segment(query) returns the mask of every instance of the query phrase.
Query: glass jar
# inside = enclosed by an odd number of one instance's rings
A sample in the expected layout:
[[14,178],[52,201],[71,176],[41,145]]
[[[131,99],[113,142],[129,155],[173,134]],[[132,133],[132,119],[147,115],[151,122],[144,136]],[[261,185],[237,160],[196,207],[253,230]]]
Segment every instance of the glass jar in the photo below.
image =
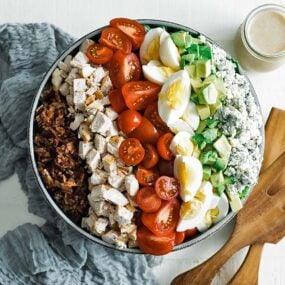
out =
[[273,4],[267,4],[258,7],[249,13],[237,32],[235,40],[235,49],[237,57],[242,67],[249,70],[263,71],[267,71],[275,69],[285,63],[285,7]]

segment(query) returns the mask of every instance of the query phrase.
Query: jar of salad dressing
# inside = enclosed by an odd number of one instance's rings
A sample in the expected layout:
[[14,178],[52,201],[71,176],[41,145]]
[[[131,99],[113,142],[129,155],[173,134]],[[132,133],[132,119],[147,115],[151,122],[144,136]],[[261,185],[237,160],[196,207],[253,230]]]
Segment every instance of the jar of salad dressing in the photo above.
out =
[[272,4],[269,4],[258,7],[250,12],[250,13],[242,24],[237,33],[235,41],[235,47],[237,58],[243,67],[246,69],[261,71],[267,71],[275,69],[285,63],[285,7]]

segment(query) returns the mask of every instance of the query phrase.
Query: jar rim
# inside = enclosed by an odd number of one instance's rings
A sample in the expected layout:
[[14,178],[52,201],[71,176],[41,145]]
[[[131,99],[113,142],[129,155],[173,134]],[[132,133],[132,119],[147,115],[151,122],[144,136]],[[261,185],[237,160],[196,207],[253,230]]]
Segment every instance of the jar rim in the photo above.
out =
[[259,12],[270,9],[281,12],[285,14],[285,7],[277,4],[266,4],[259,6],[254,9],[249,13],[245,19],[243,26],[243,31],[244,39],[247,45],[256,55],[269,60],[271,59],[275,59],[282,58],[285,54],[285,50],[278,53],[270,54],[263,53],[259,51],[251,45],[248,34],[249,24],[252,20]]

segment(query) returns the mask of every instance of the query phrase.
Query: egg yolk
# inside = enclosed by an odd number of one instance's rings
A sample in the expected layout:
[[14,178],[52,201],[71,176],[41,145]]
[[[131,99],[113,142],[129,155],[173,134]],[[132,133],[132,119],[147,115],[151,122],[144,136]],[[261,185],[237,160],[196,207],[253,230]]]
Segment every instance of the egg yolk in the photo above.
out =
[[181,142],[181,143],[177,145],[176,149],[178,154],[179,154],[183,156],[191,155],[193,151],[193,144],[192,144],[190,140],[190,142],[186,140],[187,141]]
[[165,77],[168,77],[174,73],[174,70],[169,67],[160,67],[160,69],[163,73]]
[[188,189],[186,189],[189,179],[189,169],[188,171],[187,166],[184,162],[180,162],[182,163],[179,163],[178,168],[178,179],[180,183],[181,187],[183,190],[184,191]]
[[201,202],[195,199],[192,201],[190,201],[182,204],[180,210],[180,217],[185,218],[190,218],[194,216],[201,211],[199,210],[201,207]]
[[160,58],[159,54],[160,44],[160,39],[161,38],[157,37],[150,42],[148,46],[146,55],[143,56],[143,57],[146,61],[155,60],[159,60]]

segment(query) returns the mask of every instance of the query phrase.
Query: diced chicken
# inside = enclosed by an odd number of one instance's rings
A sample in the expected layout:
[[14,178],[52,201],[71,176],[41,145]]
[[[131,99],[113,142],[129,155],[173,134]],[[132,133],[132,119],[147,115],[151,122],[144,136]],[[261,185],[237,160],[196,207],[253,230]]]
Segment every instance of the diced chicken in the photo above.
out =
[[91,202],[90,204],[95,213],[99,216],[103,216],[108,217],[110,213],[114,211],[113,208],[113,206],[109,203],[105,201],[95,201],[95,202],[91,200]]
[[59,89],[59,91],[63,96],[67,96],[68,95],[70,91],[68,83],[64,82],[63,85],[62,83]]
[[100,134],[96,134],[95,137],[94,141],[96,150],[100,153],[101,153],[101,154],[106,152],[107,146],[107,139],[101,135]]
[[116,121],[112,121],[111,127],[110,128],[107,132],[107,134],[106,132],[107,136],[111,137],[119,135],[119,132]]
[[131,174],[125,177],[125,185],[126,191],[130,194],[128,195],[135,196],[137,192],[139,189],[139,184],[135,176],[136,175]]
[[97,216],[92,212],[91,212],[88,217],[86,217],[82,218],[81,224],[82,228],[86,228],[91,231],[92,228],[97,218]]
[[86,91],[87,87],[86,84],[86,80],[83,78],[77,78],[79,79],[74,79],[73,82],[73,88],[74,92],[81,92]]
[[68,105],[69,106],[73,106],[73,94],[70,94],[66,96],[66,101]]
[[[110,128],[111,124],[111,120],[103,113],[101,112],[97,112],[93,121],[90,126],[90,128],[92,132],[96,132],[102,135],[106,135],[106,133]],[[91,106],[93,104],[92,102]]]
[[90,150],[93,148],[93,143],[91,142],[86,142],[80,141],[79,144],[79,155],[81,159],[85,159]]
[[102,235],[102,240],[103,240],[108,243],[116,245],[117,244],[117,240],[119,236],[119,233],[118,232],[114,230],[111,230]]
[[93,73],[95,69],[89,64],[85,64],[85,66],[84,64],[80,70],[80,74],[85,78],[87,78]]
[[138,244],[136,240],[134,240],[130,239],[128,242],[128,248],[134,248],[138,247]]
[[74,121],[70,123],[70,129],[74,131],[79,128],[80,124],[84,121],[84,115],[80,113],[76,113],[78,114],[75,114]]
[[108,118],[111,118],[109,119],[113,121],[116,120],[118,117],[118,113],[114,111],[115,110],[111,107],[107,107],[105,110],[105,113]]
[[73,95],[73,101],[75,108],[79,110],[83,110],[85,105],[86,96],[85,92],[81,91],[75,91]]
[[126,225],[126,224],[130,224],[133,217],[133,212],[129,211],[126,207],[117,206],[119,207],[116,207],[115,216],[115,220],[117,221],[119,226]]
[[91,132],[87,124],[85,123],[81,123],[79,127],[79,137],[83,139],[84,142],[89,142],[91,139]]
[[89,179],[90,184],[94,185],[98,185],[103,184],[106,182],[108,176],[107,172],[104,171],[99,169],[96,169],[92,174],[90,178]]
[[66,63],[62,61],[61,60],[58,64],[59,69],[67,73],[68,72],[70,71],[70,67],[69,64]]
[[126,197],[119,191],[116,189],[112,188],[110,189],[104,193],[104,199],[118,206],[124,206],[128,204],[128,201]]
[[91,172],[95,171],[97,167],[100,160],[100,154],[97,150],[93,148],[93,149],[90,150],[86,156],[86,162],[88,167]]
[[108,96],[106,96],[102,98],[101,101],[104,107],[108,105],[110,105],[110,101]]
[[104,107],[104,105],[103,105],[101,100],[99,99],[100,100],[95,100],[90,104],[88,105],[86,109],[88,113],[92,113],[91,112],[93,113],[94,108],[96,112],[99,111],[103,111]]
[[133,169],[133,167],[131,166],[116,166],[118,167],[118,171],[125,175],[126,176],[132,173]]
[[120,155],[118,153],[119,149],[119,148],[121,144],[124,140],[124,138],[120,136],[114,136],[110,138],[107,144],[107,151],[111,154],[112,154],[117,157]]
[[92,81],[93,81],[95,85],[100,83],[105,76],[106,76],[106,72],[103,68],[103,67],[100,66],[96,68],[92,75]]
[[91,96],[92,94],[93,96],[96,91],[97,91],[98,87],[91,86],[86,92],[86,95]]
[[89,46],[95,43],[94,41],[90,39],[86,39],[81,45],[79,49],[82,53],[86,53],[87,50]]
[[135,196],[132,196],[128,193],[126,193],[126,196],[129,202],[128,207],[131,208],[132,206],[132,209],[129,209],[135,211],[136,207],[138,207],[137,203],[136,202]]
[[60,87],[63,80],[63,78],[61,76],[61,71],[57,68],[53,71],[52,75],[52,79],[51,80],[53,87],[54,90],[57,91],[58,91]]
[[88,116],[85,121],[88,126],[90,126],[90,125],[94,119],[95,117],[95,115],[92,115],[92,114]]
[[136,231],[137,227],[135,224],[131,223],[127,224],[124,224],[120,226],[120,232],[123,234],[128,234],[128,235],[132,233],[134,231]]
[[104,169],[109,173],[115,172],[117,170],[117,166],[115,157],[110,154],[106,154],[108,155],[105,155],[102,159]]
[[[70,72],[65,80],[65,83],[66,81],[69,85],[73,85],[73,80],[79,77],[78,69],[76,68],[72,68]],[[73,90],[72,91],[73,93]]]
[[79,51],[73,58],[70,62],[71,67],[82,68],[82,66],[88,63],[89,63],[89,59],[88,58],[83,52]]
[[108,183],[113,187],[117,189],[119,189],[123,183],[124,181],[125,176],[121,173],[117,172],[119,173],[113,173],[109,174],[108,179]]
[[93,214],[88,217],[82,219],[82,227],[86,228],[93,233],[98,236],[100,236],[105,232],[107,227],[109,223],[108,219],[100,217],[99,218],[94,214]]
[[70,67],[70,63],[72,59],[72,57],[73,56],[69,55],[65,57],[67,58],[64,59],[64,63],[68,66]]
[[89,203],[92,204],[94,202],[100,201],[104,201],[105,199],[104,194],[105,196],[105,192],[107,192],[110,188],[111,187],[105,184],[100,184],[102,185],[95,186],[91,188],[91,192],[90,193],[88,196]]
[[105,95],[103,96],[107,96],[112,88],[113,86],[110,78],[109,75],[106,75],[102,80],[101,84],[101,88],[100,88],[102,92]]
[[117,223],[115,219],[115,209],[113,209],[113,211],[109,213],[108,219],[109,217],[109,223],[112,228],[117,228],[117,226],[118,228]]
[[120,235],[117,240],[116,245],[116,247],[120,248],[123,249],[121,248],[125,248],[127,247],[128,237],[127,235]]

